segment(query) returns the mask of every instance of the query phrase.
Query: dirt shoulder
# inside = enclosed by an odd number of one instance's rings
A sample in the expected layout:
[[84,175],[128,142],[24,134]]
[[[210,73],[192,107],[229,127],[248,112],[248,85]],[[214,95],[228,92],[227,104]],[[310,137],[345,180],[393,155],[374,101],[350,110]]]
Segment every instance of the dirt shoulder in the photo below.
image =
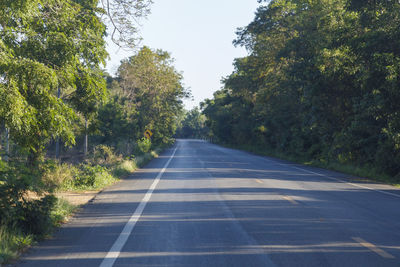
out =
[[101,190],[96,190],[98,191],[94,191],[74,192],[60,192],[56,193],[56,197],[67,201],[73,205],[79,206],[84,205],[86,204],[96,196]]

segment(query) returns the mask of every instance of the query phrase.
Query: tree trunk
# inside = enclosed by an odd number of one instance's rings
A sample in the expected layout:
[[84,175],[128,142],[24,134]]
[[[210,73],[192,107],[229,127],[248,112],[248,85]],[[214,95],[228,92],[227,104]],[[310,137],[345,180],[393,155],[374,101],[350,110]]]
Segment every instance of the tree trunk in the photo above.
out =
[[43,150],[39,149],[33,150],[32,148],[28,156],[28,160],[27,162],[28,166],[34,167],[38,166],[38,165],[44,158],[44,154]]

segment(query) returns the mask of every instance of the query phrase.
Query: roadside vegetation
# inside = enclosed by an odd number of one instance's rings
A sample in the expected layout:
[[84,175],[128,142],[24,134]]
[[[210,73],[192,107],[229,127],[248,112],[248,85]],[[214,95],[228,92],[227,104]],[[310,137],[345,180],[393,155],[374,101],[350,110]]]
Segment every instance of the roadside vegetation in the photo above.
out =
[[225,86],[215,93],[213,98],[202,102],[202,110],[207,119],[206,124],[210,130],[208,137],[216,142],[257,152],[339,170],[396,184],[400,183],[400,37],[400,3],[396,1],[366,1],[344,0],[327,1],[291,0],[261,1],[254,20],[247,26],[238,30],[234,44],[248,49],[248,56],[236,59],[234,72],[223,80]]
[[208,138],[209,131],[206,125],[206,115],[202,114],[199,108],[195,106],[192,110],[186,111],[185,110],[181,112],[180,116],[178,116],[177,129],[175,135],[178,138],[191,138],[204,139]]
[[52,159],[47,160],[41,163],[37,173],[32,173],[31,169],[27,169],[24,163],[14,162],[2,163],[0,174],[5,180],[0,186],[0,264],[16,258],[20,252],[37,241],[52,234],[53,230],[67,220],[73,213],[78,208],[62,198],[56,198],[57,192],[70,192],[97,191],[113,184],[121,179],[126,177],[158,155],[162,151],[161,147],[145,152],[141,150],[136,152],[136,156],[125,157],[114,153],[113,148],[103,145],[98,145],[90,155],[81,163],[60,162]]
[[[0,265],[17,257],[25,248],[50,235],[55,228],[66,220],[76,208],[64,200],[56,197],[59,192],[79,192],[91,190],[100,190],[127,176],[156,156],[161,150],[174,142],[173,136],[177,128],[178,116],[183,110],[182,99],[191,95],[182,83],[182,74],[174,68],[172,56],[165,51],[136,46],[139,39],[137,28],[139,21],[149,13],[151,0],[130,1],[126,0],[62,0],[37,0],[21,1],[7,0],[0,3]],[[118,46],[132,50],[132,56],[122,62],[116,74],[112,76],[103,70],[107,55],[105,38],[107,33]],[[151,138],[143,137],[146,130],[153,132]]]

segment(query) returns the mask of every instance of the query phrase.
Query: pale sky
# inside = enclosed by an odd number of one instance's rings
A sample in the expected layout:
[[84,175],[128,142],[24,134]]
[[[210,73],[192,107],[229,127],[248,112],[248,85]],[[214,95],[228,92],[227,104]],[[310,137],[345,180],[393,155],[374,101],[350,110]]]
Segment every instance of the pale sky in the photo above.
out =
[[[191,89],[194,100],[185,101],[186,110],[198,105],[204,98],[212,98],[212,93],[221,88],[221,78],[230,74],[234,70],[232,65],[234,58],[246,56],[246,49],[239,47],[235,48],[231,43],[236,37],[235,32],[238,27],[246,26],[253,20],[255,11],[260,4],[255,0],[154,0],[150,14],[147,19],[142,22],[141,33],[143,39],[141,46],[146,45],[153,49],[160,49],[170,52],[175,61],[174,65],[178,71],[183,72],[185,86]],[[121,60],[133,54],[117,49],[113,44],[108,47],[110,58],[106,66],[109,73],[114,74]]]

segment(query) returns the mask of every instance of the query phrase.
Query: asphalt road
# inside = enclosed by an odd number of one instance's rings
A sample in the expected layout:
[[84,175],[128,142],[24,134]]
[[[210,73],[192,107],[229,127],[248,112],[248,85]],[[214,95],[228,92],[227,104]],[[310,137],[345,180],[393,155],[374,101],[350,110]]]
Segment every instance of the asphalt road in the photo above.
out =
[[178,140],[175,146],[127,179],[102,192],[73,219],[58,231],[53,239],[42,242],[26,254],[17,265],[21,266],[231,266],[400,266],[400,190],[390,186],[365,182],[334,172],[304,166],[266,157],[262,157],[196,140]]

